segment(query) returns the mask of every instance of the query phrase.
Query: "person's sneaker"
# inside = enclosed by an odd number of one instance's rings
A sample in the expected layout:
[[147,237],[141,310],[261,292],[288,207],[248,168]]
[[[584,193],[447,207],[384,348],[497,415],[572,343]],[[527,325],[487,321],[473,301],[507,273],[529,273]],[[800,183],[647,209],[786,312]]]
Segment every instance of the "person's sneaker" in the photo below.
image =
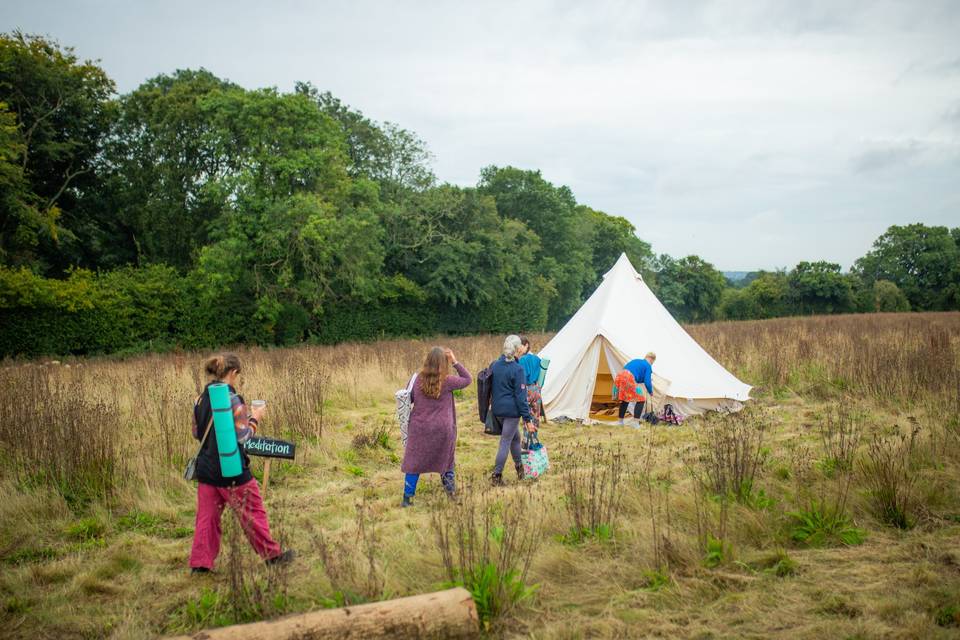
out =
[[624,421],[623,419],[619,419],[618,422],[618,426],[624,426]]
[[491,473],[491,482],[493,486],[504,486],[503,478],[501,473]]
[[404,508],[413,506],[412,500],[412,496],[403,495],[401,506],[402,507]]
[[270,566],[275,565],[286,565],[293,561],[296,556],[296,551],[289,549],[280,554],[266,560],[265,563]]
[[519,464],[515,465],[515,469],[517,474],[518,480],[524,480],[525,476],[523,464]]
[[192,567],[191,570],[191,574],[207,574],[212,573],[211,569],[204,567]]

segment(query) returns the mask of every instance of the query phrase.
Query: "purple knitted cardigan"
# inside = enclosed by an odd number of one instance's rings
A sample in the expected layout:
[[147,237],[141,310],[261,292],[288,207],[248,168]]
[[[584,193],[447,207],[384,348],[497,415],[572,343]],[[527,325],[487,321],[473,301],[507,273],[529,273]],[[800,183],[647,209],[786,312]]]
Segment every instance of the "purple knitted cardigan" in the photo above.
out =
[[440,397],[436,399],[427,397],[419,387],[419,382],[415,384],[412,393],[413,407],[409,422],[408,437],[401,469],[404,473],[442,473],[454,470],[456,440],[457,436],[456,412],[453,391],[467,387],[472,381],[471,375],[460,363],[454,365],[458,375],[449,376],[442,382]]

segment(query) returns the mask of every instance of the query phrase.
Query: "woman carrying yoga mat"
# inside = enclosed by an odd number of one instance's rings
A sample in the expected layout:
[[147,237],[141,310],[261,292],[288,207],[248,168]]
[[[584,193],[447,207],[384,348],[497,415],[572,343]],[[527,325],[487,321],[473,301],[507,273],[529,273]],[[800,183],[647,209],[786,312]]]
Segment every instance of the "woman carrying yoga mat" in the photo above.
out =
[[193,573],[207,573],[213,569],[221,541],[221,514],[228,505],[237,516],[243,530],[253,548],[268,564],[287,563],[295,557],[292,550],[283,551],[271,535],[258,484],[250,472],[250,462],[241,444],[255,434],[266,407],[261,406],[248,409],[236,388],[241,369],[240,359],[233,353],[223,353],[209,359],[204,367],[212,379],[195,402],[193,414],[193,437],[202,442],[196,462],[198,484],[196,526],[189,563]]

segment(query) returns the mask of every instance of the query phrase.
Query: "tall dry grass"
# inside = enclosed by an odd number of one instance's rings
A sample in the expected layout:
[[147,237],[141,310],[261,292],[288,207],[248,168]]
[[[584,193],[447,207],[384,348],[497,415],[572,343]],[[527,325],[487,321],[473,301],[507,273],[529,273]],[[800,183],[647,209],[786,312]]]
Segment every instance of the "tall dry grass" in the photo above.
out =
[[886,404],[913,404],[927,394],[943,394],[960,382],[960,312],[824,316],[738,322],[724,322],[686,327],[692,336],[722,364],[753,384],[768,387],[788,387],[797,393],[814,395],[832,391],[865,394]]
[[[265,432],[297,441],[298,460],[274,465],[268,509],[304,555],[283,581],[254,568],[241,540],[224,552],[225,577],[191,583],[184,570],[193,511],[193,487],[180,479],[181,466],[197,445],[190,435],[191,404],[204,383],[201,353],[79,360],[56,364],[6,362],[0,369],[0,452],[6,473],[0,482],[7,499],[0,507],[0,622],[20,636],[100,637],[111,610],[136,607],[122,616],[130,637],[197,629],[213,623],[429,590],[451,581],[467,584],[481,600],[492,635],[544,637],[678,635],[828,635],[832,633],[931,636],[960,595],[950,528],[960,516],[960,350],[960,314],[895,314],[698,325],[688,329],[718,361],[758,389],[768,418],[752,412],[636,431],[549,424],[543,428],[553,467],[540,482],[494,490],[481,485],[492,461],[494,441],[479,434],[469,390],[459,400],[462,503],[449,504],[435,478],[421,481],[419,508],[399,510],[401,450],[392,418],[393,392],[405,384],[433,343],[448,345],[474,375],[499,354],[502,336],[238,350],[245,364],[240,393],[269,401]],[[923,457],[899,468],[896,434],[910,416],[924,425]],[[878,500],[903,508],[916,527],[899,530]],[[570,529],[606,531],[614,535],[571,541]],[[824,603],[820,589],[846,593]],[[896,587],[905,595],[894,602],[883,600]],[[838,621],[836,612],[860,612]],[[600,439],[615,446],[594,450]],[[549,336],[533,336],[540,347]]]

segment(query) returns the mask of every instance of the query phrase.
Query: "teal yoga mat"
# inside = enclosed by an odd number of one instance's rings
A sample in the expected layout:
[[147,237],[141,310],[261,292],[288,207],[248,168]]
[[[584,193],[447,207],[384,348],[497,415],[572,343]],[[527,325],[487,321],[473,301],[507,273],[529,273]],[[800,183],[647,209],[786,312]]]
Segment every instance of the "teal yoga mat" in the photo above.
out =
[[546,358],[541,358],[540,363],[540,369],[537,383],[542,389],[545,379],[546,374],[550,363],[550,359]]
[[242,472],[242,465],[233,417],[229,386],[223,383],[216,383],[209,386],[209,393],[214,421],[214,428],[217,445],[219,451],[221,475],[226,478],[239,476]]

